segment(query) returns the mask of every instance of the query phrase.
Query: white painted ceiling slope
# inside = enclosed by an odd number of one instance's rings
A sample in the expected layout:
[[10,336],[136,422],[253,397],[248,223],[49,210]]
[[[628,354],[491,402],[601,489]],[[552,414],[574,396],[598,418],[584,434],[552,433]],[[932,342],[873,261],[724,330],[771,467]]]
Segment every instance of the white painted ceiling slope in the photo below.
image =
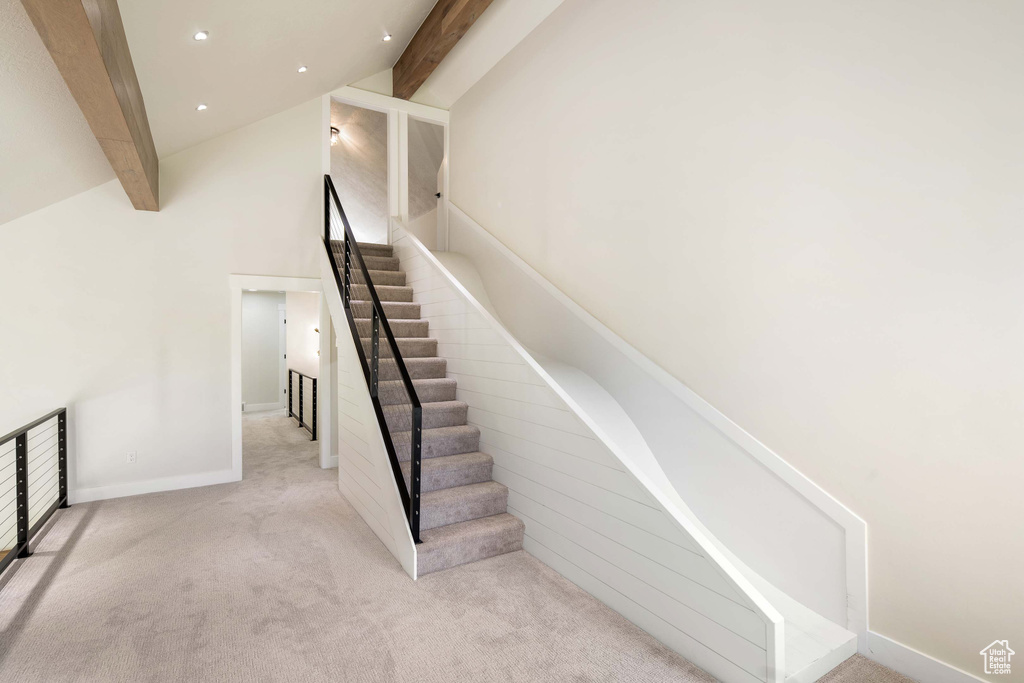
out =
[[[163,157],[279,112],[392,66],[434,4],[432,0],[191,0],[120,0],[119,6],[159,157]],[[196,42],[192,35],[201,30],[209,31],[209,40]],[[395,36],[389,43],[381,40],[386,32]],[[196,112],[198,103],[209,105],[206,111]],[[296,73],[301,65],[309,67],[305,74]]]
[[20,2],[16,0],[0,0],[0,225],[113,179],[115,175]]

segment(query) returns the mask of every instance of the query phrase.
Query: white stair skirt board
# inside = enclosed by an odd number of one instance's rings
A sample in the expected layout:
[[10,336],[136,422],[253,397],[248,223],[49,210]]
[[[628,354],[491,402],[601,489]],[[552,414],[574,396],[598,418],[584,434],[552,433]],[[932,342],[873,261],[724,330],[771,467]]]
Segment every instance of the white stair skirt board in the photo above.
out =
[[394,246],[422,314],[448,363],[449,376],[458,378],[458,399],[469,404],[469,422],[482,430],[481,448],[495,457],[495,479],[509,488],[509,511],[525,521],[527,550],[722,681],[813,681],[856,651],[856,636],[788,599],[775,606],[755,582],[772,591],[772,587],[731,558],[682,502],[653,459],[636,429],[607,392],[590,390],[598,385],[573,369],[547,368],[525,349],[440,261],[444,259],[468,281],[479,281],[471,266],[452,254],[434,255],[396,223]]
[[328,306],[336,333],[337,349],[338,478],[340,491],[412,578],[416,580],[417,552],[405,516],[404,510],[359,361],[341,297],[325,247],[321,246],[320,252],[323,293]]

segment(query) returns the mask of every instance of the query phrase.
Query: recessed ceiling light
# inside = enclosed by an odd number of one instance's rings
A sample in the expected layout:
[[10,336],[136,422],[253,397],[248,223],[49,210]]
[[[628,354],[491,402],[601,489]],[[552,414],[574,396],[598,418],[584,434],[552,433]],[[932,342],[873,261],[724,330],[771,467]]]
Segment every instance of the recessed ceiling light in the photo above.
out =
[[205,104],[199,104],[196,108],[197,111],[203,111],[207,109],[207,105]]
[[305,66],[300,66],[298,69],[298,73],[304,73],[307,71],[307,67]]
[[202,41],[207,39],[209,35],[207,31],[200,31],[193,35],[195,41]]
[[385,34],[383,37],[383,41],[386,42],[390,41],[392,39],[392,35],[390,34]]

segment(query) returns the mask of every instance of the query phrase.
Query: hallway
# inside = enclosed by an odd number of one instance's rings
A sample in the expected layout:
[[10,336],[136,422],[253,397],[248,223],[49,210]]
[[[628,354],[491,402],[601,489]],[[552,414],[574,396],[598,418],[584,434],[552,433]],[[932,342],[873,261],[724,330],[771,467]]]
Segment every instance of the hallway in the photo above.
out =
[[711,681],[678,656],[522,551],[411,581],[337,490],[336,471],[317,468],[317,446],[281,412],[248,414],[243,421],[245,479],[238,483],[76,505],[58,514],[30,561],[19,563],[0,592],[0,679],[23,681],[159,681],[344,680],[351,681],[554,680]]

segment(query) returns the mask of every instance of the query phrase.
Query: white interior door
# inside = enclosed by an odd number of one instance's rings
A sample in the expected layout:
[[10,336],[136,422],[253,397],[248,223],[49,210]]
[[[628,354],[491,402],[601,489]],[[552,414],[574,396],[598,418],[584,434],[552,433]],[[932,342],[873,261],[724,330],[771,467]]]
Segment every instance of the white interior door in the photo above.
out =
[[437,223],[436,244],[438,249],[447,249],[447,231],[446,190],[444,183],[446,175],[447,163],[447,156],[442,161],[437,172],[437,206],[436,217]]

